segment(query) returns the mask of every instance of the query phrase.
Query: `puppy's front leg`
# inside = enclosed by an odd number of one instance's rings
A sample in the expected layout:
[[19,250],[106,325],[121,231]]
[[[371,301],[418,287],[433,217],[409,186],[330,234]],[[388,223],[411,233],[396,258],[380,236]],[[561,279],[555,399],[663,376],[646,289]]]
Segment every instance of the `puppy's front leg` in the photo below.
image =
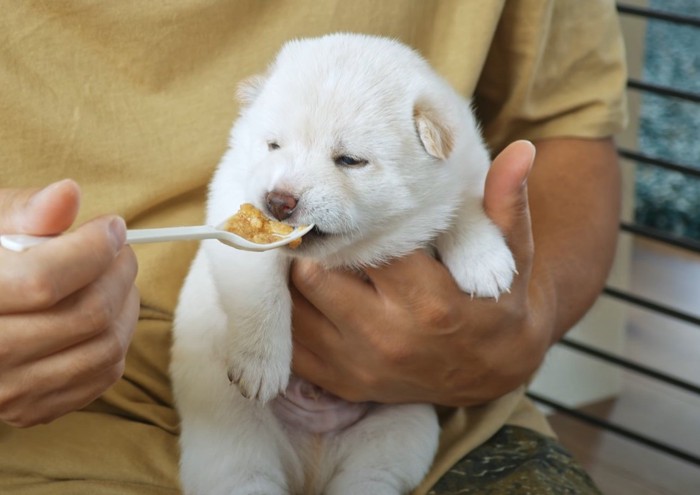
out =
[[481,198],[474,198],[463,205],[451,230],[440,235],[436,241],[436,247],[442,261],[449,270],[462,290],[475,296],[497,298],[510,287],[516,270],[514,258],[500,230],[486,215],[481,206]]
[[[228,377],[231,382],[236,384],[244,397],[256,399],[264,403],[283,393],[287,386],[290,372],[291,360],[291,302],[285,279],[279,279],[277,286],[269,285],[266,292],[259,292],[259,304],[248,308],[248,313],[234,315],[241,320],[233,320],[229,315],[229,350]],[[279,290],[280,285],[284,290]]]
[[287,286],[288,258],[278,252],[252,253],[240,251],[221,245],[208,248],[222,307],[228,319],[227,324],[229,347],[228,377],[239,389],[243,396],[266,402],[283,392],[286,388],[289,377],[292,351],[291,334],[291,297]]
[[245,400],[226,378],[227,318],[220,305],[211,265],[207,256],[201,249],[197,255],[182,290],[174,321],[171,371],[173,390],[181,420],[181,436],[180,474],[183,492],[188,495],[289,495],[288,479],[300,479],[301,467],[291,454],[291,446],[270,409],[256,402]]

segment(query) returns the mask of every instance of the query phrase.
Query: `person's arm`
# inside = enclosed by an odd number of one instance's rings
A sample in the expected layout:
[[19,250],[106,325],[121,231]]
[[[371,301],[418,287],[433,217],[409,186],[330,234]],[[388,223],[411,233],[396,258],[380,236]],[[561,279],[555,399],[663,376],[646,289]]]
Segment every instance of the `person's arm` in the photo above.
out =
[[[91,220],[73,231],[20,254],[0,247],[0,388],[0,420],[12,426],[25,427],[47,422],[90,403],[121,377],[124,369],[125,357],[139,313],[139,294],[134,284],[138,264],[133,252],[125,243],[126,228],[121,217],[109,216]],[[71,226],[78,212],[80,195],[78,187],[73,181],[61,181],[39,191],[26,189],[18,190],[0,189],[0,233],[24,233],[38,235],[59,234]]]
[[619,225],[621,198],[621,180],[616,149],[612,139],[589,140],[569,138],[542,140],[536,143],[538,159],[529,179],[529,199],[536,250],[533,267],[533,280],[551,279],[547,299],[551,303],[552,343],[560,339],[585,313],[592,305],[602,289],[613,261]]
[[495,160],[487,179],[484,203],[487,213],[503,231],[515,256],[519,273],[509,293],[497,300],[473,299],[459,290],[445,267],[421,251],[380,268],[367,270],[368,283],[347,272],[325,271],[310,262],[295,263],[292,270],[294,302],[294,372],[348,400],[370,400],[389,403],[424,402],[454,406],[479,404],[492,400],[524,384],[540,365],[548,348],[586,312],[600,291],[611,265],[617,234],[619,201],[619,170],[612,140],[552,139],[537,142],[537,157],[526,183],[534,155],[531,144],[519,141],[506,148]]

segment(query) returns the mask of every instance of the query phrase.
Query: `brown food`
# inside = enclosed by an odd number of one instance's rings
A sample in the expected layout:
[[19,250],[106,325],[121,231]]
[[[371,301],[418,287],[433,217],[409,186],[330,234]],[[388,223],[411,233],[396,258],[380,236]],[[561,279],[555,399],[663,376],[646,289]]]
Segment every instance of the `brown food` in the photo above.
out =
[[[267,217],[259,210],[250,203],[243,203],[238,212],[229,218],[224,225],[225,230],[236,234],[252,242],[260,244],[265,244],[279,241],[281,237],[291,233],[294,229],[294,227],[271,219]],[[301,243],[301,237],[288,244],[291,249],[298,247]]]

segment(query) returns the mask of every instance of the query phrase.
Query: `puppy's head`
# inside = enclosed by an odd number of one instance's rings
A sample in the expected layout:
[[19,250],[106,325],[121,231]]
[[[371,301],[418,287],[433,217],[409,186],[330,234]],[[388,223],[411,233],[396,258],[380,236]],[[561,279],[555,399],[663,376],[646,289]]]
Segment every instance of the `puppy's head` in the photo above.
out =
[[459,202],[465,176],[452,158],[457,148],[465,148],[465,134],[478,135],[466,102],[456,95],[413,50],[391,40],[358,35],[333,35],[321,38],[287,43],[267,74],[244,81],[238,91],[243,104],[241,116],[233,130],[229,166],[237,168],[236,176],[243,184],[247,199],[272,216],[293,225],[314,223],[317,227],[306,236],[296,254],[315,257],[331,265],[352,265],[373,264],[404,253],[430,241],[448,225]]

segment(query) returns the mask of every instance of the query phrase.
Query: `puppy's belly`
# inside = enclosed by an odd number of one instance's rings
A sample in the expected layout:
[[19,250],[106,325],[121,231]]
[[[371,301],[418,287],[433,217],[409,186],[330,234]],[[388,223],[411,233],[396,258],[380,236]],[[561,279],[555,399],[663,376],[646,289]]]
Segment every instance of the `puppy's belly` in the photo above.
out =
[[354,424],[364,416],[372,405],[368,402],[354,403],[346,401],[298,377],[291,375],[285,395],[276,397],[270,404],[275,415],[283,424],[294,429],[316,434],[320,434],[338,432]]

